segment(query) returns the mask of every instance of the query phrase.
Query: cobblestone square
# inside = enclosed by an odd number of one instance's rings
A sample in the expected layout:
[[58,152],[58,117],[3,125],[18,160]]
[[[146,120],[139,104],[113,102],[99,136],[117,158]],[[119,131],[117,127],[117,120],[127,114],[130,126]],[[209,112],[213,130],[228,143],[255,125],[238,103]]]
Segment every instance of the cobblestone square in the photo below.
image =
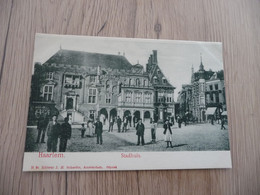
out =
[[[67,152],[142,152],[165,151],[206,151],[229,150],[228,130],[221,130],[221,124],[216,124],[212,125],[208,123],[204,123],[202,124],[198,124],[183,126],[179,129],[175,124],[172,129],[173,131],[173,148],[166,148],[166,143],[164,140],[163,128],[159,125],[156,132],[156,143],[151,143],[151,131],[149,127],[146,128],[144,137],[145,141],[145,146],[137,146],[137,138],[135,129],[132,127],[129,131],[125,132],[118,133],[116,128],[113,132],[109,132],[105,127],[103,134],[103,145],[96,144],[96,137],[87,137],[81,138],[81,133],[78,126],[73,125],[72,135],[71,139],[68,141]],[[28,132],[31,132],[32,141],[31,142],[34,146],[30,147],[35,151],[46,152],[47,148],[45,143],[35,144],[37,134],[37,130],[33,128]],[[47,136],[45,140],[47,143]]]

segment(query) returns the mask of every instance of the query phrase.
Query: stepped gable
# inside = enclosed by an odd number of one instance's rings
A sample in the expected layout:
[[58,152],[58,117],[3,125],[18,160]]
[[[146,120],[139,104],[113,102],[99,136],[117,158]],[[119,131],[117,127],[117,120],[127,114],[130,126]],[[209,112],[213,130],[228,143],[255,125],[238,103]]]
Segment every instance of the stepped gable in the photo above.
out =
[[45,62],[47,64],[54,64],[52,63],[59,64],[65,64],[83,66],[94,67],[101,66],[102,68],[123,69],[131,69],[132,65],[130,63],[124,56],[120,55],[103,54],[99,53],[94,53],[79,51],[67,50],[61,49]]

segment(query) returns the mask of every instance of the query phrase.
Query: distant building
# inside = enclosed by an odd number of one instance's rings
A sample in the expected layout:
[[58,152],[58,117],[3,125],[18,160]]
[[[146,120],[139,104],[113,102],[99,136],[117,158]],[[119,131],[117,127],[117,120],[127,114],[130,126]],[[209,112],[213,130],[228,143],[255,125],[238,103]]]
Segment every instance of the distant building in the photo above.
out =
[[179,104],[180,109],[179,110],[178,115],[182,117],[188,114],[191,114],[192,112],[192,85],[188,84],[184,84],[186,85],[182,85],[182,89],[179,93],[178,100],[177,100]]
[[194,72],[194,69],[192,65],[192,71],[191,84],[183,85],[178,97],[178,102],[180,106],[179,112],[181,116],[188,113],[192,115],[194,119],[198,120],[200,122],[206,121],[208,118],[214,116],[215,119],[219,119],[221,114],[226,108],[226,106],[224,80],[223,70],[216,72],[211,71],[213,70],[205,70],[201,57],[201,61],[198,72]]

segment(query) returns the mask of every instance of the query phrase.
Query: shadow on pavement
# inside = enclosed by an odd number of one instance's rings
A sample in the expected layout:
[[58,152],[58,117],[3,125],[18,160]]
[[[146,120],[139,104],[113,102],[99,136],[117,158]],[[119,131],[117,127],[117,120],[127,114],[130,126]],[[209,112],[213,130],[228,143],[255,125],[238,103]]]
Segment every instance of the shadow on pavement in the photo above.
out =
[[179,144],[177,145],[173,145],[173,147],[179,147],[184,146],[189,144]]

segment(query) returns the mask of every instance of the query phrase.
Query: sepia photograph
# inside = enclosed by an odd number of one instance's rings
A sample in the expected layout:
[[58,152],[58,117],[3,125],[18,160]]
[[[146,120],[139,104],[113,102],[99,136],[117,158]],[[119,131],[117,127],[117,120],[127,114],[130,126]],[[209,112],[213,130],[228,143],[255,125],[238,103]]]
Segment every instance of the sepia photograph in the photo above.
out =
[[39,153],[38,157],[44,157],[57,152],[82,153],[119,152],[121,156],[138,158],[139,152],[159,152],[166,153],[205,151],[230,151],[229,145],[228,124],[224,73],[221,43],[139,39],[92,37],[57,35],[36,34],[28,115],[25,153]]

